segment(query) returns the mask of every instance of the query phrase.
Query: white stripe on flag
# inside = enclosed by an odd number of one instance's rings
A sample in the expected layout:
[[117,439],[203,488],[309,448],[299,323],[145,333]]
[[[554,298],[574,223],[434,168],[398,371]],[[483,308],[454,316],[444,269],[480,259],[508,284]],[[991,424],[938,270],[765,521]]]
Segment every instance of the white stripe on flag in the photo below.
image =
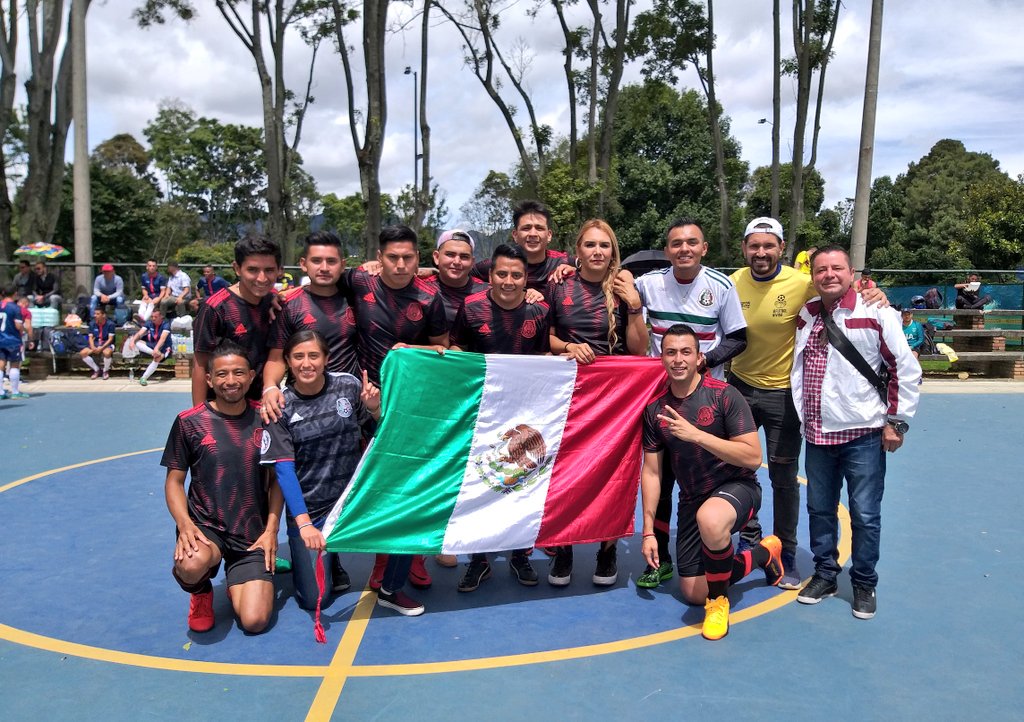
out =
[[[577,364],[560,358],[488,355],[482,397],[463,483],[445,534],[443,553],[454,554],[483,550],[499,551],[532,547],[538,533],[552,470],[558,452],[574,389]],[[515,447],[530,430],[537,431],[545,444],[544,458],[531,460],[539,462],[537,469],[528,472],[509,457],[509,441]]]

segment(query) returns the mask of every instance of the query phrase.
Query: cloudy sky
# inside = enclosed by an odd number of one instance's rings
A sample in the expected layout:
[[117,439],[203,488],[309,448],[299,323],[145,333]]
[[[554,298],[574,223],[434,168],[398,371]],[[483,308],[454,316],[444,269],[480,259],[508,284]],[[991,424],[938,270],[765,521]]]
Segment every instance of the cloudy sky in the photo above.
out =
[[[902,0],[886,4],[873,176],[901,173],[941,138],[961,139],[969,150],[991,153],[1012,176],[1024,172],[1024,62],[1019,31],[1024,25],[1024,4],[1013,0]],[[88,12],[90,147],[122,131],[144,140],[141,131],[164,99],[180,99],[200,113],[227,122],[261,125],[259,86],[251,59],[210,2],[198,0],[199,17],[188,26],[178,21],[146,30],[136,28],[129,14],[134,0],[97,0]],[[504,121],[462,59],[461,40],[440,18],[432,31],[427,104],[433,139],[432,174],[447,195],[453,223],[462,204],[490,169],[508,170],[518,157]],[[751,168],[771,162],[770,127],[757,121],[771,115],[771,3],[766,0],[727,0],[716,4],[718,94]],[[826,206],[854,194],[870,9],[870,0],[845,1],[826,85],[818,166],[826,181]],[[299,149],[321,192],[357,193],[358,177],[349,129],[340,58],[326,46],[318,58],[314,84],[315,104],[310,110]],[[505,12],[499,37],[506,48],[522,41],[532,52],[528,80],[538,113],[561,134],[568,132],[560,49],[561,35],[556,22],[546,14],[535,20],[527,16],[533,0],[524,0]],[[412,78],[402,71],[419,60],[419,22],[414,20],[388,38],[387,59],[389,114],[381,176],[383,190],[393,192],[412,180]],[[290,88],[301,89],[309,51],[296,36],[288,47]],[[794,87],[783,80],[782,158],[791,149]],[[408,6],[395,5],[391,15],[396,27],[412,16]],[[788,16],[783,18],[783,54],[792,54]],[[628,69],[625,82],[638,80],[639,68]],[[689,70],[680,77],[684,85],[696,84]],[[358,45],[359,36],[352,32],[349,45]],[[27,74],[20,68],[19,85]]]

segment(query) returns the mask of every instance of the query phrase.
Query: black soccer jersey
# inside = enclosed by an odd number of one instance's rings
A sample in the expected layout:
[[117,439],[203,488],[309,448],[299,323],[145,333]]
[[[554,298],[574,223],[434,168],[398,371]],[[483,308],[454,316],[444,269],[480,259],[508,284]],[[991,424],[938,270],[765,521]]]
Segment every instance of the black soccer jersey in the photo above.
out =
[[442,297],[449,326],[454,323],[456,314],[468,296],[489,289],[489,284],[471,276],[463,287],[456,288],[451,287],[445,284],[436,276],[423,279],[430,285],[436,287]]
[[430,337],[441,336],[449,330],[442,299],[437,289],[418,277],[401,289],[391,289],[380,278],[357,269],[345,273],[353,294],[358,332],[358,354],[360,367],[367,372],[369,379],[376,384],[380,383],[380,367],[387,352],[398,342],[414,345],[428,345]]
[[257,399],[262,393],[262,370],[268,354],[267,343],[271,331],[270,312],[272,300],[270,293],[256,305],[250,304],[229,289],[222,289],[210,297],[200,308],[195,322],[194,341],[195,350],[202,353],[211,353],[222,339],[229,338],[244,347],[251,367],[256,373],[249,395]]
[[352,374],[358,377],[360,373],[357,355],[357,332],[355,314],[344,292],[339,290],[336,294],[326,297],[311,293],[307,286],[289,291],[284,297],[282,310],[274,323],[269,342],[270,348],[284,349],[291,335],[298,331],[307,329],[316,331],[326,340],[329,350],[326,370]]
[[371,418],[360,400],[361,382],[353,375],[328,373],[322,391],[314,396],[302,396],[290,384],[284,391],[285,411],[279,420],[268,427],[270,446],[262,455],[261,461],[266,464],[282,461],[293,461],[310,519],[318,520],[329,512],[344,491],[353,474],[361,455],[361,425]]
[[756,473],[752,470],[729,464],[697,444],[683,441],[671,434],[657,416],[667,404],[697,428],[720,438],[727,439],[757,431],[751,412],[741,393],[733,387],[704,373],[699,384],[691,395],[683,399],[676,398],[670,391],[646,407],[643,418],[643,449],[648,452],[663,452],[663,463],[669,463],[679,486],[680,503],[693,502],[709,494],[722,484],[731,481],[740,481],[757,484]]
[[[527,263],[527,288],[535,289],[544,294],[547,300],[548,279],[558,266],[565,264],[571,265],[575,264],[575,259],[562,251],[548,249],[544,261],[535,264]],[[491,259],[485,259],[476,263],[473,268],[472,275],[484,281],[489,283],[489,274],[492,264]]]
[[490,291],[483,291],[468,297],[456,317],[451,333],[451,343],[466,351],[483,353],[526,354],[543,354],[549,350],[549,333],[548,306],[544,303],[528,304],[524,301],[516,309],[506,310],[490,299]]
[[161,462],[165,468],[191,472],[187,496],[189,515],[195,523],[223,533],[228,547],[237,551],[245,551],[265,530],[268,512],[268,490],[263,483],[259,463],[263,431],[257,403],[251,402],[240,416],[229,416],[213,409],[208,401],[179,414],[172,425]]
[[547,296],[551,309],[551,322],[554,335],[565,342],[589,344],[596,355],[627,355],[625,342],[628,310],[628,305],[619,298],[615,297],[615,327],[617,336],[614,351],[610,348],[609,337],[608,313],[600,283],[592,283],[576,275],[565,278],[561,284],[550,283]]

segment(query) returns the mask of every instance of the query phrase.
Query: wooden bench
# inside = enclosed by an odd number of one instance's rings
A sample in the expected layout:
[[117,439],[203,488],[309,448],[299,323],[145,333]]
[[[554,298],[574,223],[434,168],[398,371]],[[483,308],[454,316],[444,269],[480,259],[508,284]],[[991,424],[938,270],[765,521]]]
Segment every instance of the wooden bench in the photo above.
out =
[[1004,319],[1006,318],[1015,319],[1018,326],[1024,327],[1024,310],[1018,309],[995,309],[990,311],[986,310],[964,309],[914,309],[914,317],[918,320],[924,320],[930,317],[951,316],[956,329],[971,330],[986,330],[986,322],[994,318]]
[[966,352],[982,352],[987,351],[1000,352],[1007,351],[1007,339],[1024,339],[1024,330],[1020,329],[953,329],[951,330],[937,330],[934,336],[934,341],[945,341],[953,345],[958,352],[962,350]]
[[[48,350],[31,351],[26,354],[28,362],[28,377],[34,380],[45,379],[53,373],[72,373],[89,370],[76,351],[52,353]],[[120,352],[114,352],[111,372],[141,374],[142,369],[148,364],[150,356],[139,356],[129,359],[124,359]],[[173,354],[160,363],[159,369],[170,369],[173,363],[174,378],[191,378],[192,355]],[[102,361],[97,360],[102,366]]]
[[[1018,380],[1024,380],[1024,352],[965,351],[957,352],[958,360],[950,366],[952,370],[979,373],[994,377]],[[920,355],[920,361],[939,361],[948,360],[943,354]]]

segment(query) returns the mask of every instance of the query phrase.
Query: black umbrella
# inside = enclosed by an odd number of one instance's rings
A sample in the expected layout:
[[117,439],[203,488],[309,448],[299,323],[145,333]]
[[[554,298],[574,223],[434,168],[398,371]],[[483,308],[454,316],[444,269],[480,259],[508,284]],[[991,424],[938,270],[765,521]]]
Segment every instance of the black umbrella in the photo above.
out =
[[633,253],[620,264],[635,276],[639,276],[650,271],[666,267],[670,265],[662,250],[644,250]]

